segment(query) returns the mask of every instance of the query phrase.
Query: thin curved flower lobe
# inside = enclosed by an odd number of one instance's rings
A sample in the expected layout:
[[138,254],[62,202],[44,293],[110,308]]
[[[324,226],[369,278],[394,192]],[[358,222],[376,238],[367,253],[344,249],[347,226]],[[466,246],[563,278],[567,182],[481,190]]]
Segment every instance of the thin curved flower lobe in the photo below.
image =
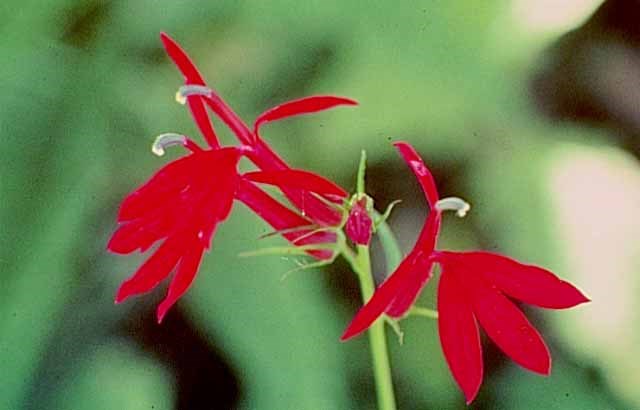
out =
[[329,109],[341,105],[358,105],[356,101],[348,98],[333,96],[313,96],[287,102],[272,108],[261,114],[256,120],[254,124],[254,134],[259,136],[259,129],[262,124],[298,115],[313,113]]
[[116,298],[117,304],[131,296],[148,292],[168,276],[177,266],[177,271],[173,278],[166,298],[158,308],[158,322],[162,319],[171,305],[184,294],[194,278],[204,251],[208,248],[218,223],[226,219],[230,212],[238,184],[237,165],[241,152],[233,147],[215,150],[204,151],[199,149],[189,155],[167,164],[148,181],[124,199],[117,219],[121,225],[111,238],[107,248],[116,253],[126,254],[137,250],[144,252],[155,243],[164,241],[153,254],[119,289]]

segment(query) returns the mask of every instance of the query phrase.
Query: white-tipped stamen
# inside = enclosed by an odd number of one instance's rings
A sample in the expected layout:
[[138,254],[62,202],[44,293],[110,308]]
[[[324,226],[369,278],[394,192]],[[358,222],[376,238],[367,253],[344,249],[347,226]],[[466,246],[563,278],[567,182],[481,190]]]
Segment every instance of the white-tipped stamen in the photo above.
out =
[[212,90],[206,86],[200,85],[182,85],[178,90],[175,97],[176,101],[183,105],[187,102],[187,97],[195,95],[208,96],[211,94]]
[[158,156],[163,156],[167,147],[175,145],[180,145],[185,146],[187,139],[184,135],[182,135],[175,133],[165,133],[157,136],[153,144],[151,149],[154,154]]
[[435,205],[435,209],[441,212],[449,210],[451,211],[455,211],[458,217],[464,217],[471,207],[469,203],[460,198],[456,197],[448,197],[439,200]]

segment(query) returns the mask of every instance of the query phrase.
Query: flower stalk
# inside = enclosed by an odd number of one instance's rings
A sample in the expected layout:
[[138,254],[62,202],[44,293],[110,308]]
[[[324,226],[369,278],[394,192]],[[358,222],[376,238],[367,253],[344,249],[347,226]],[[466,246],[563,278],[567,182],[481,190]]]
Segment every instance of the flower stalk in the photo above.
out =
[[[370,327],[368,332],[378,405],[379,410],[395,410],[396,408],[391,369],[384,326],[384,321],[378,320]],[[356,257],[352,267],[357,274],[359,280],[363,302],[365,303],[370,300],[374,293],[375,287],[371,266],[369,247],[365,245],[358,245],[357,250]]]

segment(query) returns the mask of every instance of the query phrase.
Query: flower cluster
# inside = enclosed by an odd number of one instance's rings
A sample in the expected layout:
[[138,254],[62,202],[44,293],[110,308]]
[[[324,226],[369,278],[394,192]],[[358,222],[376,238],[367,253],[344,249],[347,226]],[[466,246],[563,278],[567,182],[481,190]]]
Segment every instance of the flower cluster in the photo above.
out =
[[[316,96],[288,102],[271,109],[260,115],[251,130],[214,91],[206,86],[202,77],[185,52],[167,35],[163,33],[161,39],[168,54],[184,76],[185,84],[180,90],[178,97],[186,104],[209,147],[205,150],[185,136],[176,134],[162,134],[152,147],[155,153],[162,155],[168,145],[182,145],[191,153],[166,165],[147,182],[124,199],[118,215],[119,226],[109,242],[108,249],[116,253],[127,254],[137,250],[144,252],[156,243],[161,243],[152,255],[119,289],[116,296],[116,303],[151,290],[175,271],[166,297],[158,307],[157,318],[160,323],[168,310],[187,290],[193,281],[205,250],[209,248],[217,226],[228,217],[236,200],[246,205],[296,246],[308,246],[310,256],[323,260],[333,257],[333,251],[324,245],[335,243],[337,234],[331,228],[341,224],[342,214],[332,204],[342,204],[347,195],[346,191],[334,183],[314,173],[290,168],[259,135],[259,128],[266,123],[297,115],[315,112],[343,105],[356,105],[355,100],[331,96]],[[211,109],[234,133],[240,142],[239,146],[221,147],[206,109]],[[257,182],[278,186],[294,206],[294,211],[261,190]],[[252,161],[260,170],[241,174],[236,167],[242,155]]]
[[438,326],[441,345],[450,370],[469,403],[476,397],[483,378],[483,363],[478,326],[478,322],[497,346],[517,363],[526,369],[546,375],[550,372],[551,360],[548,348],[538,332],[509,298],[517,299],[525,303],[545,308],[564,309],[589,301],[578,289],[546,270],[535,266],[522,264],[504,256],[486,252],[452,252],[435,250],[443,211],[454,210],[463,217],[469,205],[457,198],[440,199],[433,177],[415,150],[407,143],[400,142],[395,144],[401,155],[418,179],[430,209],[426,222],[413,249],[398,267],[376,291],[370,300],[358,312],[342,336],[342,340],[350,339],[367,329],[377,319],[384,314],[398,319],[406,314],[431,276],[434,263],[438,263],[442,270],[438,288]]
[[[157,319],[160,323],[168,311],[192,284],[204,254],[210,247],[218,225],[228,218],[236,201],[242,203],[270,225],[302,253],[306,253],[320,262],[333,260],[339,252],[353,252],[340,246],[345,235],[357,246],[367,246],[381,218],[374,213],[372,199],[364,193],[364,155],[359,175],[358,192],[350,199],[346,190],[324,177],[305,170],[291,168],[260,136],[260,126],[289,117],[316,112],[342,105],[356,105],[355,100],[333,96],[314,96],[284,103],[261,114],[250,129],[206,83],[186,53],[167,34],[160,34],[165,50],[185,78],[176,98],[187,106],[208,147],[203,148],[183,134],[162,134],[153,145],[153,152],[161,156],[167,146],[178,145],[189,151],[186,155],[164,166],[145,183],[126,197],[116,217],[120,225],[109,241],[108,249],[119,254],[143,252],[157,245],[151,255],[117,291],[116,303],[151,290],[173,273],[166,297],[157,308]],[[550,373],[551,357],[542,337],[510,299],[545,308],[562,309],[589,301],[580,291],[545,269],[520,263],[501,255],[484,252],[456,252],[435,250],[444,211],[453,210],[462,216],[470,206],[458,198],[440,198],[433,177],[416,151],[408,143],[398,142],[395,146],[420,183],[430,211],[415,246],[358,312],[341,337],[345,341],[363,332],[383,315],[398,319],[405,316],[431,277],[434,264],[441,266],[437,305],[439,336],[449,368],[469,403],[475,398],[483,379],[483,361],[478,324],[482,327],[497,346],[522,367],[541,374]],[[238,137],[238,145],[221,147],[208,112],[212,112]],[[275,185],[293,206],[287,206],[260,188],[259,184]],[[242,156],[251,161],[257,170],[241,173],[237,167]]]

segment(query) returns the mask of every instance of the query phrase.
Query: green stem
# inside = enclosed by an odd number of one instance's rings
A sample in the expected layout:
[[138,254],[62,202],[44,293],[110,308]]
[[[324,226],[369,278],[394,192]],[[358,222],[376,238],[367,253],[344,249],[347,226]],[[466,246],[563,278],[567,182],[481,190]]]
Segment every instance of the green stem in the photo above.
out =
[[[395,410],[396,408],[392,378],[389,358],[384,326],[384,321],[378,320],[370,326],[368,331],[374,372],[379,410]],[[375,290],[375,286],[372,274],[369,250],[368,246],[358,244],[356,257],[353,266],[359,278],[363,301],[365,303],[371,298]]]

